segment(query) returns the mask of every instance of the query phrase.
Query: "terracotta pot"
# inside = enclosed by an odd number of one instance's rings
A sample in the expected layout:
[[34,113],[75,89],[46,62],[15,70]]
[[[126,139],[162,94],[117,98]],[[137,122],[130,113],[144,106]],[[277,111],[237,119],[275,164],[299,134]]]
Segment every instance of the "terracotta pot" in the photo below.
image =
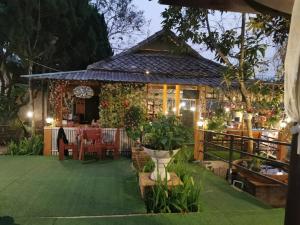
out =
[[172,157],[173,156],[177,154],[177,152],[181,149],[172,150],[173,154],[170,154],[170,151],[157,150],[149,149],[143,146],[144,151],[149,154],[155,164],[155,168],[153,172],[151,173],[150,177],[151,179],[156,181],[160,179],[163,180],[168,179],[166,180],[170,180],[170,175],[167,171],[166,168]]

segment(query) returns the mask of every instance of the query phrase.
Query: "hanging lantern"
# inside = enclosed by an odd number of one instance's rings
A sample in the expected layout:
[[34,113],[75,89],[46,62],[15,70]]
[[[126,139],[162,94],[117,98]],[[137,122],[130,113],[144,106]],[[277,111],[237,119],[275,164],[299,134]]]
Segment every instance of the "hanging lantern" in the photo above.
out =
[[88,99],[94,96],[94,92],[92,88],[88,86],[78,86],[73,89],[73,91],[74,95],[78,98]]

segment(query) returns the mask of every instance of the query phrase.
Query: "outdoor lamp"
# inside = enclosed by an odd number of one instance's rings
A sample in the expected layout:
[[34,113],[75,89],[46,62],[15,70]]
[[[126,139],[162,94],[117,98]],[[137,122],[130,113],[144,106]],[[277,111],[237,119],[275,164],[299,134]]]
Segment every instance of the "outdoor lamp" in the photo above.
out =
[[26,115],[27,115],[28,118],[32,118],[33,116],[33,112],[32,111],[28,111]]
[[203,120],[199,120],[198,122],[197,120],[197,126],[202,127],[204,126],[204,121]]
[[46,123],[48,124],[52,124],[53,122],[53,118],[49,117],[46,118]]
[[280,124],[280,128],[282,128],[282,129],[286,127],[287,125],[288,124],[284,121],[281,121]]
[[186,106],[186,102],[181,102],[180,105],[180,107],[185,107]]

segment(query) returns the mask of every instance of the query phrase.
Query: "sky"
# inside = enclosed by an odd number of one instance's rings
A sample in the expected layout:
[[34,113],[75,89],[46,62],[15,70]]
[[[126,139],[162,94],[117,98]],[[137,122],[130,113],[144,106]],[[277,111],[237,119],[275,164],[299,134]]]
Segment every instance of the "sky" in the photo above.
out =
[[149,35],[151,35],[156,32],[162,29],[161,22],[162,22],[161,11],[162,13],[167,6],[158,3],[158,0],[151,0],[153,1],[145,0],[134,0],[133,3],[135,5],[140,9],[144,11],[144,13],[146,20],[150,20],[150,23],[148,28],[150,32]]
[[[144,11],[145,19],[150,22],[146,29],[147,33],[143,36],[138,37],[135,44],[145,39],[149,36],[162,29],[161,21],[163,20],[161,14],[164,10],[164,9],[168,7],[167,5],[158,4],[158,0],[133,0],[133,4],[139,9]],[[235,24],[239,24],[240,14],[238,13],[229,13],[227,17],[225,16],[221,18],[216,18],[216,20],[221,20],[227,24],[231,27]],[[189,44],[204,57],[211,60],[214,60],[214,54],[209,51],[207,51],[199,45],[194,45],[191,43],[187,43]],[[259,74],[263,77],[268,79],[273,77],[275,73],[275,67],[272,65],[270,65],[268,71],[264,71],[264,74]],[[272,58],[274,53],[274,49],[270,48],[265,56],[269,59]]]

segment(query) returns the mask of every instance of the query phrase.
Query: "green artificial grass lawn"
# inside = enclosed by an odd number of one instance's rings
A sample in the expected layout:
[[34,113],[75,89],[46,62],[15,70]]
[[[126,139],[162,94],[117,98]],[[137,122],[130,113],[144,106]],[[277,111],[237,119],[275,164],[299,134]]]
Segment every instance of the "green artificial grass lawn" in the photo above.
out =
[[[164,224],[231,225],[283,225],[283,209],[272,209],[249,195],[235,190],[224,181],[197,165],[189,164],[189,169],[194,176],[196,182],[200,182],[202,186],[201,201],[201,212],[182,215],[176,214],[147,215],[144,204],[139,194],[137,177],[130,165],[130,160],[124,159],[113,161],[101,161],[89,163],[83,163],[79,161],[68,160],[60,162],[55,158],[50,157],[18,156],[12,157],[3,155],[0,159],[0,225],[11,225],[15,224],[26,225],[66,225],[127,224]],[[10,216],[5,218],[1,216]]]

